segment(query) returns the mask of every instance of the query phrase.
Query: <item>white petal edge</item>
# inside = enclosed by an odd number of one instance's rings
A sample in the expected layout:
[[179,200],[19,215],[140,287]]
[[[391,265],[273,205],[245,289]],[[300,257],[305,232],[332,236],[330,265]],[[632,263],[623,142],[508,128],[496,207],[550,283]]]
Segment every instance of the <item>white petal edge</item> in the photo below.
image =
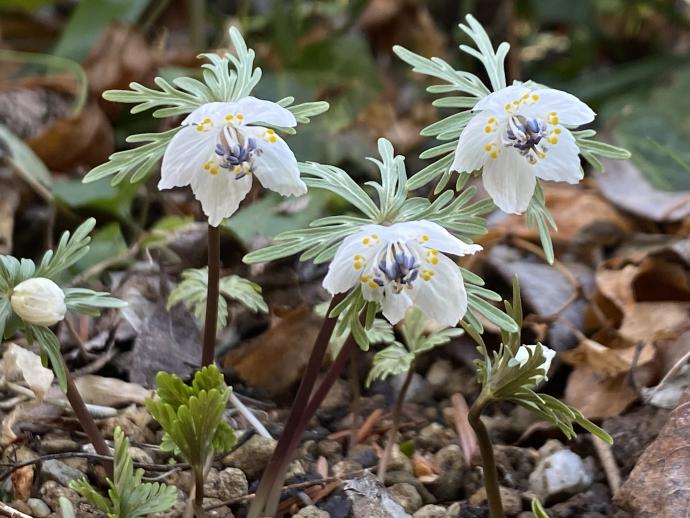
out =
[[499,90],[491,93],[478,102],[473,109],[474,111],[489,110],[495,111],[499,113],[505,113],[505,105],[516,100],[520,100],[522,95],[530,92],[530,89],[521,83],[516,83]]
[[572,94],[562,91],[554,89],[540,89],[532,91],[532,94],[540,96],[538,100],[532,104],[524,107],[520,111],[526,115],[539,117],[545,119],[550,112],[556,112],[560,124],[564,124],[572,126],[578,126],[589,123],[594,120],[596,113],[587,105]]
[[425,220],[403,222],[392,225],[389,230],[392,234],[406,242],[412,240],[423,247],[437,250],[441,252],[462,256],[476,253],[482,250],[481,245],[471,244],[466,244],[454,236],[439,224]]
[[[358,232],[345,238],[335,254],[329,266],[328,272],[323,281],[323,287],[332,295],[347,291],[358,284],[362,275],[366,275],[374,267],[373,260],[375,256],[388,242],[384,239],[388,228],[378,225],[366,225]],[[362,269],[354,269],[354,255],[361,255],[364,259]],[[380,237],[374,243],[371,237],[372,233]],[[368,243],[364,243],[364,239],[369,239]]]
[[274,191],[284,196],[294,195],[299,196],[307,193],[307,186],[300,178],[300,174],[295,156],[283,139],[274,132],[269,136],[274,138],[275,142],[266,141],[266,128],[260,127],[243,127],[239,129],[247,137],[254,138],[260,151],[253,160],[255,165],[253,173],[261,184],[266,188]]
[[211,226],[218,226],[226,218],[232,215],[238,208],[240,203],[246,196],[251,188],[252,180],[250,174],[236,180],[235,175],[224,169],[219,169],[218,174],[212,175],[203,170],[196,172],[191,181],[191,186],[197,200],[199,200]]
[[165,150],[161,167],[161,178],[158,184],[158,189],[160,190],[189,185],[196,174],[203,170],[204,163],[213,157],[215,145],[220,129],[213,128],[207,131],[199,131],[192,125],[184,127],[174,135]]
[[556,144],[547,144],[548,148],[546,152],[546,157],[538,162],[533,168],[534,174],[541,179],[552,181],[560,181],[575,184],[582,180],[584,175],[579,156],[579,149],[575,139],[568,129],[561,127],[561,133],[555,136],[558,140]]
[[[489,158],[489,153],[484,147],[493,144],[500,146],[500,140],[498,130],[501,126],[498,118],[492,110],[486,110],[473,117],[462,131],[460,135],[450,171],[466,172],[468,173],[480,169]],[[496,125],[491,125],[488,121],[493,117],[496,121]],[[484,129],[490,127],[492,131],[488,133]]]
[[384,292],[383,297],[380,301],[383,315],[391,324],[395,325],[403,319],[408,309],[413,305],[413,301],[411,297],[411,290],[407,290],[403,289],[400,293],[395,293],[393,288],[390,284],[384,287]]
[[235,104],[237,107],[237,111],[244,114],[244,124],[252,124],[258,122],[263,122],[271,125],[283,127],[293,127],[298,124],[293,114],[287,109],[274,102],[263,100],[250,96],[238,100]]
[[465,314],[467,310],[467,295],[459,268],[452,260],[443,255],[438,255],[438,263],[434,266],[426,264],[422,267],[433,270],[433,275],[427,282],[421,276],[417,279],[411,292],[414,304],[422,310],[426,316],[444,326],[455,326]]
[[490,160],[485,166],[482,173],[483,185],[494,202],[501,210],[507,213],[520,214],[526,210],[533,195],[536,184],[536,178],[533,165],[529,164],[525,158],[510,148],[504,148],[496,159]]

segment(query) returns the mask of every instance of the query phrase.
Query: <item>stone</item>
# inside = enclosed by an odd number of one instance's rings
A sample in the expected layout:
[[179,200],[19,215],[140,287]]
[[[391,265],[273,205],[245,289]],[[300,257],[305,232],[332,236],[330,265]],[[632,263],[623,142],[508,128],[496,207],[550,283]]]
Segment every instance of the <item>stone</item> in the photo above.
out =
[[439,359],[434,361],[427,371],[426,376],[426,380],[434,391],[436,395],[445,396],[447,395],[446,391],[453,372],[453,367],[450,361],[443,359]]
[[314,505],[310,505],[303,508],[297,513],[294,516],[294,518],[331,518],[330,514],[325,511],[320,509]]
[[320,441],[317,445],[317,455],[322,456],[330,463],[328,464],[334,464],[342,459],[342,448],[341,444],[337,441],[327,439]]
[[32,516],[36,518],[43,518],[47,517],[51,514],[51,510],[49,506],[42,500],[37,498],[29,498],[27,501],[28,506],[30,507]]
[[416,478],[414,474],[404,471],[387,471],[385,479],[385,486],[392,486],[399,483],[407,483],[414,486],[416,488],[422,499],[423,504],[435,504],[437,500],[434,495],[430,492],[420,480]]
[[447,511],[444,507],[437,505],[429,504],[431,505],[426,505],[417,510],[413,515],[413,518],[447,518]]
[[[207,518],[234,518],[234,514],[230,508],[226,506],[221,506],[207,511],[206,514]],[[222,500],[215,498],[203,498],[203,504],[204,508],[211,506],[222,504],[223,502]]]
[[73,451],[79,451],[79,445],[77,442],[66,436],[61,434],[56,434],[50,433],[43,437],[40,443],[40,450],[45,453],[51,454],[52,453],[57,453]]
[[[505,514],[512,515],[519,514],[522,510],[522,500],[521,493],[514,489],[501,486],[499,488]],[[487,498],[486,489],[482,486],[475,494],[470,497],[469,501],[470,505],[476,506],[485,505],[487,502]]]
[[441,472],[454,471],[463,471],[465,462],[463,452],[458,444],[451,444],[444,447],[437,451],[433,458],[434,462]]
[[539,462],[529,477],[529,489],[541,497],[543,501],[553,501],[563,497],[581,492],[589,488],[594,480],[591,467],[586,464],[580,456],[568,449],[560,449],[545,457]]
[[359,463],[366,468],[376,466],[378,463],[378,456],[373,447],[365,444],[357,444],[349,451],[348,458]]
[[[431,403],[434,398],[434,390],[424,377],[417,373],[414,373],[406,394],[405,399],[406,402],[415,403],[423,405]],[[406,376],[405,372],[391,379],[391,384],[395,394],[399,394]]]
[[388,488],[389,493],[392,498],[409,513],[411,514],[421,508],[423,504],[422,498],[417,490],[412,484],[406,483],[398,483]]
[[275,448],[277,441],[271,438],[266,438],[258,435],[254,435],[247,441],[232,452],[223,458],[223,465],[227,467],[232,467],[237,468],[243,471],[249,481],[257,480],[267,465]]
[[210,469],[204,485],[204,497],[213,498],[225,501],[244,496],[248,493],[248,481],[243,471],[237,468],[230,467],[220,471],[213,468]]
[[83,499],[74,491],[61,485],[57,482],[53,480],[49,480],[42,485],[39,491],[41,499],[55,512],[58,512],[60,508],[59,503],[59,499],[61,496],[67,498],[73,505],[76,509],[78,503]]
[[350,384],[346,381],[338,378],[327,394],[319,408],[319,414],[323,413],[328,414],[341,410],[345,407],[346,411],[351,401],[351,393]]
[[412,460],[403,453],[401,451],[397,444],[392,446],[387,468],[388,470],[393,471],[405,471],[413,474],[413,465]]
[[447,518],[489,518],[488,508],[473,506],[464,501],[465,502],[456,502],[450,505],[447,511]]
[[76,469],[69,466],[63,462],[54,459],[50,459],[41,463],[40,473],[43,480],[54,481],[63,486],[68,486],[71,481],[80,479],[85,477],[84,473]]
[[339,462],[332,466],[332,472],[334,477],[342,479],[347,479],[352,477],[354,473],[362,470],[363,466],[359,463],[350,459],[346,459]]
[[433,453],[450,444],[456,440],[457,434],[439,423],[433,422],[421,429],[415,439],[417,446],[422,449]]
[[439,450],[434,456],[433,461],[439,470],[438,478],[428,485],[429,489],[439,501],[453,501],[458,499],[463,495],[465,478],[466,473],[464,459],[461,448],[456,444],[451,444]]

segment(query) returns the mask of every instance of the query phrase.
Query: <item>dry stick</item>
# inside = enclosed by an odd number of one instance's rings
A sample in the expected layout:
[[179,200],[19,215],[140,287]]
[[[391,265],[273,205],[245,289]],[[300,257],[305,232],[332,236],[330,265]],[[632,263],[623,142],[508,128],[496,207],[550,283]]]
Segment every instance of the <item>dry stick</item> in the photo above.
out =
[[206,310],[203,335],[203,344],[201,366],[203,367],[213,364],[215,359],[215,351],[217,328],[218,309],[220,266],[220,228],[208,225],[208,269],[207,292]]
[[286,453],[281,464],[278,468],[267,498],[263,516],[275,516],[280,502],[283,481],[289,467],[292,452],[298,447],[301,437],[309,422],[316,412],[344,368],[351,354],[358,347],[354,339],[350,334],[336,358],[325,374],[320,384],[311,397],[293,433]]
[[604,469],[609,487],[613,496],[616,494],[620,488],[622,482],[620,472],[618,467],[610,445],[595,435],[591,435],[591,439],[600,460],[601,464]]
[[489,402],[480,397],[471,407],[468,416],[468,421],[476,433],[482,460],[484,481],[491,518],[504,518],[504,513],[501,498],[498,477],[498,473],[495,461],[493,449],[487,429],[481,419],[481,412]]
[[408,370],[395,405],[392,417],[392,425],[388,432],[384,452],[378,464],[378,477],[381,482],[384,483],[388,464],[394,444],[397,442],[397,438],[401,415],[405,397],[413,377],[414,371],[414,362],[412,362]]
[[263,516],[262,512],[268,496],[278,477],[278,471],[285,458],[290,455],[289,447],[292,440],[292,435],[296,433],[307,403],[312,392],[331,336],[337,322],[337,318],[329,318],[330,313],[344,298],[345,294],[340,294],[333,297],[327,311],[325,319],[315,341],[311,354],[282,435],[279,439],[273,454],[263,474],[256,492],[256,496],[249,510],[248,518],[259,518]]
[[0,501],[0,516],[11,518],[31,518],[31,516],[21,512]]

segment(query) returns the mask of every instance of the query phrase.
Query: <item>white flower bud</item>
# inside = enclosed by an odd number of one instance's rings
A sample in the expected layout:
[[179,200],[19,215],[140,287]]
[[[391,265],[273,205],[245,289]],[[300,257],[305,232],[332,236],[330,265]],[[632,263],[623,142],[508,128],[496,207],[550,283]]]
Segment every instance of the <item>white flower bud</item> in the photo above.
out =
[[52,280],[45,278],[31,278],[17,285],[14,289],[10,300],[12,308],[17,315],[26,323],[43,326],[51,326],[63,319],[66,312],[65,295],[61,288]]
[[[509,366],[522,366],[526,364],[530,356],[530,351],[533,356],[536,351],[536,345],[521,345],[513,358],[509,363]],[[544,358],[544,359],[540,367],[544,370],[544,374],[543,378],[544,380],[548,379],[546,375],[550,367],[552,360],[556,356],[556,351],[540,344],[541,352]]]

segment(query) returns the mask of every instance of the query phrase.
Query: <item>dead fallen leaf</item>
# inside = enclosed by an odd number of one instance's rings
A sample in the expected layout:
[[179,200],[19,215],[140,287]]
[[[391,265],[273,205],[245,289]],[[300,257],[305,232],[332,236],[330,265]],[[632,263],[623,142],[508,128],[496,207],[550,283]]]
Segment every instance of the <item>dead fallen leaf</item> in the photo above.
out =
[[650,220],[659,222],[678,221],[690,215],[690,192],[665,192],[656,190],[643,176],[634,164],[628,160],[614,160],[602,159],[607,174],[597,175],[596,181],[602,195],[615,205],[627,211]]
[[[562,353],[561,358],[568,363],[577,367],[588,367],[596,374],[600,375],[606,378],[614,377],[629,372],[632,362],[635,348],[615,349],[601,344],[592,339],[588,339],[580,342],[576,348]],[[654,356],[654,349],[651,345],[647,344],[641,353],[637,364],[642,364],[651,360]]]
[[250,341],[246,345],[227,354],[223,362],[224,367],[233,369],[240,378],[247,383],[265,390],[272,396],[283,395],[301,376],[310,354],[313,342],[321,325],[322,319],[314,314],[309,306],[300,306],[288,312],[263,334]]
[[12,472],[11,476],[12,488],[12,494],[15,499],[26,502],[31,495],[31,491],[34,478],[34,467],[30,465],[28,466],[24,466]]
[[[627,379],[627,372],[613,377],[606,377],[596,373],[593,369],[584,366],[574,370],[568,377],[564,398],[567,403],[576,407],[588,418],[614,416],[619,415],[632,403],[637,399],[638,395]],[[636,378],[643,376],[638,370]],[[646,379],[650,376],[646,374]]]
[[613,498],[617,504],[633,512],[635,516],[646,517],[667,516],[665,517],[686,516],[690,506],[690,388],[685,393],[680,403],[669,416],[668,420],[656,439],[644,452],[618,494]]
[[143,404],[145,399],[152,396],[152,392],[135,383],[129,383],[116,378],[112,378],[94,375],[86,375],[75,379],[75,383],[80,393],[86,402],[93,404],[114,407],[119,407],[134,403]]
[[54,375],[51,369],[43,367],[40,356],[11,342],[7,347],[3,356],[4,373],[7,380],[22,379],[26,382],[39,400],[43,399],[46,393],[50,387],[54,378]]

